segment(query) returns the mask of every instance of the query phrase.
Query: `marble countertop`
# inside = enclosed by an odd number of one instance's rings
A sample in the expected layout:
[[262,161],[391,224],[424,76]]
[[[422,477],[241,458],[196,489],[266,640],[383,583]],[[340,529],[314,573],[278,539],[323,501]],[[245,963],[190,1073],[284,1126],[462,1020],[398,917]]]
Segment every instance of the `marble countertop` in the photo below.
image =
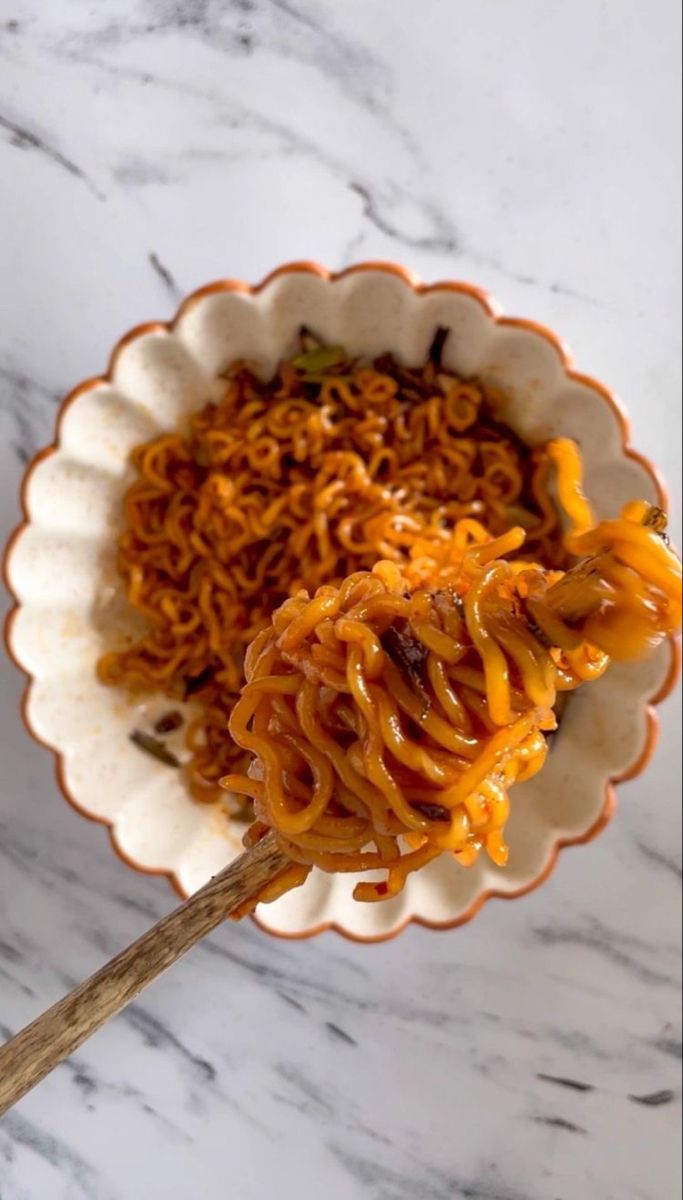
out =
[[[400,259],[427,278],[460,277],[488,286],[511,311],[547,322],[564,334],[582,367],[616,387],[633,413],[635,441],[675,484],[680,482],[680,283],[677,14],[671,0],[573,0],[476,0],[118,0],[0,0],[0,538],[16,523],[18,484],[27,458],[51,437],[57,399],[77,380],[99,372],[120,332],[141,320],[169,316],[181,294],[221,274],[256,279],[283,260],[312,256],[337,267],[365,257]],[[679,756],[680,698],[664,708],[662,745],[647,775],[621,789],[619,816],[599,841],[566,854],[543,890],[513,904],[491,903],[469,927],[447,935],[412,929],[387,946],[361,947],[328,935],[310,943],[273,942],[250,926],[225,929],[197,949],[0,1122],[1,1200],[262,1200],[539,1200],[667,1200],[680,1193],[680,856]],[[132,874],[114,857],[103,830],[77,818],[58,796],[50,755],[29,741],[16,714],[23,681],[4,658],[0,664],[0,1037],[7,1036],[144,929],[174,903],[163,881]]]

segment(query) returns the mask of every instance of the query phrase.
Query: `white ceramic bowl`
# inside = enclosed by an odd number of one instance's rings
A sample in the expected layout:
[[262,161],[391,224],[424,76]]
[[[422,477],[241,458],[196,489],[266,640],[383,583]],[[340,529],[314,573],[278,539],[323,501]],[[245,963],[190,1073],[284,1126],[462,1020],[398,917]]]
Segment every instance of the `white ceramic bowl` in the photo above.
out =
[[[143,325],[125,336],[115,349],[106,375],[76,387],[61,407],[56,444],[40,454],[27,472],[22,493],[26,520],[7,549],[6,576],[17,603],[6,630],[10,652],[30,679],[23,712],[32,734],[56,753],[59,786],[78,811],[109,826],[114,847],[130,866],[167,875],[182,895],[190,894],[240,851],[239,828],[229,826],[220,809],[193,803],[176,773],[139,752],[128,740],[135,716],[123,695],[97,683],[95,660],[129,619],[114,566],[115,540],[121,520],[121,498],[130,480],[129,453],[133,445],[171,427],[221,391],[220,374],[233,359],[246,358],[267,375],[292,346],[300,324],[360,355],[391,351],[409,365],[423,362],[437,325],[451,328],[445,365],[495,384],[507,397],[503,419],[529,442],[567,434],[582,444],[587,490],[599,516],[616,513],[623,501],[635,497],[664,502],[654,469],[628,446],[627,421],[607,388],[573,371],[567,350],[553,334],[534,323],[502,317],[499,307],[478,288],[456,282],[426,287],[396,265],[368,263],[335,276],[314,264],[292,264],[277,271],[257,287],[221,280],[186,299],[173,323]],[[390,903],[363,906],[351,900],[352,880],[315,872],[304,887],[258,912],[259,923],[270,932],[297,938],[332,927],[351,937],[369,941],[393,936],[412,919],[435,928],[450,928],[472,917],[489,896],[515,897],[539,885],[548,875],[561,847],[589,840],[605,825],[613,810],[613,784],[642,770],[652,750],[656,723],[651,706],[667,692],[676,674],[671,645],[664,645],[649,662],[614,668],[602,681],[573,697],[543,773],[515,791],[509,827],[510,863],[503,871],[483,859],[467,871],[445,856],[409,880],[403,895]]]

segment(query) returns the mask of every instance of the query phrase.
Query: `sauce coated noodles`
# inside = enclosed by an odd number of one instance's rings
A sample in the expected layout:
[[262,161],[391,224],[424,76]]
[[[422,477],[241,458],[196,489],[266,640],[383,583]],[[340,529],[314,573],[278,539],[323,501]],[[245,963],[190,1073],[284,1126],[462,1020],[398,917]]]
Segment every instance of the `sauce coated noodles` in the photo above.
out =
[[[272,830],[293,865],[253,901],[270,900],[304,881],[312,868],[373,875],[355,885],[356,899],[375,902],[398,895],[410,873],[444,852],[468,866],[484,851],[499,866],[507,861],[505,830],[512,784],[530,778],[542,768],[559,696],[601,676],[611,660],[637,657],[681,625],[681,565],[665,543],[665,515],[643,502],[628,504],[616,519],[597,523],[582,491],[579,449],[562,439],[530,450],[495,419],[494,400],[478,385],[442,368],[443,331],[424,367],[409,370],[387,355],[367,364],[310,341],[265,384],[239,363],[227,374],[224,397],[191,417],[188,428],[137,447],[133,459],[137,477],[126,497],[118,563],[130,603],[148,622],[141,639],[100,659],[99,672],[105,682],[193,702],[195,714],[186,731],[191,791],[199,800],[228,796],[231,811],[251,820],[248,845]],[[153,745],[161,761],[174,761],[162,742],[138,732],[137,745]]]
[[549,446],[572,522],[566,545],[581,561],[566,573],[506,557],[521,550],[525,533],[519,528],[493,539],[467,521],[457,524],[447,555],[433,558],[431,577],[423,560],[418,575],[387,560],[349,577],[340,587],[322,586],[312,597],[304,591],[285,602],[250,647],[246,661],[247,682],[229,725],[236,742],[254,756],[249,774],[226,778],[225,786],[253,797],[256,815],[251,842],[271,828],[294,863],[264,899],[303,881],[312,866],[335,872],[385,871],[382,880],[356,884],[354,897],[374,902],[399,894],[408,874],[445,851],[469,866],[483,849],[500,866],[508,861],[503,829],[509,812],[511,785],[535,775],[544,763],[558,695],[601,677],[611,660],[636,658],[681,626],[681,565],[662,539],[664,514],[643,503],[628,504],[618,519],[596,524],[580,489],[580,460],[573,442],[555,442]]
[[305,333],[300,354],[281,364],[272,382],[261,383],[244,364],[235,364],[227,374],[224,397],[194,415],[186,428],[138,446],[132,455],[136,478],[125,499],[125,527],[119,541],[118,564],[130,604],[147,622],[147,633],[132,645],[105,655],[98,664],[101,680],[137,692],[162,692],[172,700],[192,699],[195,716],[187,728],[189,786],[197,799],[216,800],[220,778],[248,761],[227,730],[229,719],[244,681],[244,651],[287,597],[341,581],[383,559],[402,567],[435,554],[447,554],[455,525],[499,535],[520,522],[528,532],[525,552],[552,566],[566,561],[549,484],[551,464],[544,446],[530,451],[510,431],[496,423],[489,398],[477,383],[460,379],[440,365],[443,331],[439,332],[427,364],[409,371],[387,355],[369,364],[354,361],[341,349],[319,346]]

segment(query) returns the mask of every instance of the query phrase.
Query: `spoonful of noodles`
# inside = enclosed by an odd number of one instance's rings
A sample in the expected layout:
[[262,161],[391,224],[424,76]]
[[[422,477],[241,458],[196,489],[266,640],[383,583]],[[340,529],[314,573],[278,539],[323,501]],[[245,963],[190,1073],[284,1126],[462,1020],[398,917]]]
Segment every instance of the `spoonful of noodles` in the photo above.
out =
[[338,587],[321,587],[311,599],[305,591],[286,601],[250,647],[245,664],[246,683],[229,725],[235,742],[255,756],[247,775],[228,775],[225,787],[253,798],[257,818],[247,837],[252,846],[270,829],[292,864],[258,896],[266,901],[302,882],[313,866],[329,872],[384,872],[383,879],[356,883],[353,896],[360,901],[381,901],[399,894],[408,875],[444,852],[468,867],[483,850],[501,867],[508,861],[504,834],[512,784],[529,779],[542,768],[547,752],[546,734],[555,729],[557,697],[603,675],[610,661],[637,658],[681,625],[681,567],[664,539],[665,514],[644,502],[628,504],[618,519],[596,524],[580,485],[580,460],[574,443],[559,440],[548,448],[557,465],[560,498],[572,523],[566,545],[581,560],[566,574],[504,555],[521,550],[525,532],[516,528],[493,540],[473,519],[460,521],[449,539],[425,538],[403,569],[388,561],[349,577]]
[[533,777],[543,766],[559,696],[601,677],[611,661],[638,658],[681,627],[681,564],[666,542],[664,513],[642,501],[628,504],[617,519],[596,523],[582,491],[580,455],[572,442],[557,441],[548,448],[557,468],[559,497],[570,523],[566,546],[579,562],[565,573],[506,555],[521,550],[526,534],[518,527],[494,539],[473,519],[460,520],[453,530],[432,529],[413,546],[404,565],[383,561],[311,596],[303,590],[286,601],[250,645],[245,662],[246,684],[229,721],[232,738],[253,757],[247,774],[226,776],[225,788],[253,798],[256,818],[246,837],[247,852],[140,939],[0,1049],[0,1115],[186,951],[228,917],[239,918],[304,882],[312,869],[373,876],[355,883],[354,898],[375,903],[398,895],[408,875],[445,853],[466,868],[483,852],[503,867],[508,855],[504,832],[513,784]]

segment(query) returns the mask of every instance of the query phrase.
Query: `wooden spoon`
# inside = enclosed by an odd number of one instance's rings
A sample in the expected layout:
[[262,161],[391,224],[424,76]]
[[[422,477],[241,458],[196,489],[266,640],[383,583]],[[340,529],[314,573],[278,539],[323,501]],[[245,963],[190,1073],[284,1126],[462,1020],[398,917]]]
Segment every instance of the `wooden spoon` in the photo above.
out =
[[278,847],[271,833],[253,848],[243,854],[187,901],[161,920],[150,930],[0,1048],[0,1117],[108,1020],[122,1009],[167,968],[290,865],[290,860]]

